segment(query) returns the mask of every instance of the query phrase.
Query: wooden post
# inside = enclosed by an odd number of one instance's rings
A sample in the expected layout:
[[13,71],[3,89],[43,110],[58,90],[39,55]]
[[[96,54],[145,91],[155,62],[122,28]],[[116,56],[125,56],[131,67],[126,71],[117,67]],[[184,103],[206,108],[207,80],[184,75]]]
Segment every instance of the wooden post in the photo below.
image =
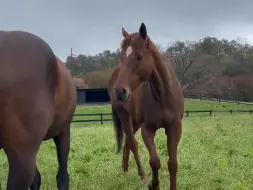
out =
[[212,110],[208,111],[210,112],[210,116],[212,116]]
[[101,113],[100,116],[101,125],[103,125],[103,113]]

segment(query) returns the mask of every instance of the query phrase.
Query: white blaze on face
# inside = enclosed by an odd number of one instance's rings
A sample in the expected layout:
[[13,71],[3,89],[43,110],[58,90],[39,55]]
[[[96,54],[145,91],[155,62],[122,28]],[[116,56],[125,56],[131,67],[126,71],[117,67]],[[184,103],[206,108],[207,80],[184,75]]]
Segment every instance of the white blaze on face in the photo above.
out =
[[130,46],[129,45],[126,51],[126,56],[128,57],[132,52],[132,47]]

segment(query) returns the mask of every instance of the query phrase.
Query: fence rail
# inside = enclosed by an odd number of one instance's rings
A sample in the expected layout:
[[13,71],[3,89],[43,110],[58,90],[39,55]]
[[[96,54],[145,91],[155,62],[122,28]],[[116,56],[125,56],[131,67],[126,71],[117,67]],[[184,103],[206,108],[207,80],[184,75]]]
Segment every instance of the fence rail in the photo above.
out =
[[[75,114],[74,117],[81,117],[79,116],[86,117],[97,116],[100,118],[98,119],[92,119],[85,120],[83,119],[75,120],[71,121],[74,123],[87,122],[100,122],[103,126],[103,123],[108,121],[112,121],[112,119],[104,118],[104,116],[111,116],[111,113],[95,113],[91,114]],[[191,113],[208,113],[208,116],[212,116],[215,113],[230,113],[232,115],[234,113],[248,113],[252,115],[253,114],[253,110],[193,110],[195,111],[191,110],[193,111],[184,111],[186,117],[189,117]]]
[[205,100],[214,101],[218,101],[219,103],[223,102],[236,104],[238,105],[242,104],[240,105],[251,105],[252,107],[253,103],[253,102],[248,102],[237,100],[226,99],[223,97],[218,95],[212,94],[197,94],[189,93],[185,93],[184,96],[185,98],[194,99]]

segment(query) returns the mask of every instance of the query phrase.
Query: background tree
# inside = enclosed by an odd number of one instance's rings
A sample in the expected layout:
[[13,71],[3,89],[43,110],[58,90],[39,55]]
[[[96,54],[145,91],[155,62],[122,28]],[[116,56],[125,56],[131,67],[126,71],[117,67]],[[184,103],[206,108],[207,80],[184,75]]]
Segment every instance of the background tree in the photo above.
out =
[[[164,59],[167,63],[172,65],[176,72],[180,82],[185,92],[206,93],[218,94],[228,98],[243,100],[247,99],[253,101],[252,83],[253,69],[253,46],[248,43],[245,39],[239,38],[230,41],[226,39],[220,39],[208,36],[198,41],[177,41],[167,47],[166,48],[156,43],[158,49],[163,55]],[[72,57],[68,56],[66,59],[66,63],[75,78],[85,79],[85,83],[91,88],[100,87],[105,87],[108,79],[115,66],[119,64],[119,48],[115,52],[108,50],[102,52],[95,55],[86,55],[82,54]]]

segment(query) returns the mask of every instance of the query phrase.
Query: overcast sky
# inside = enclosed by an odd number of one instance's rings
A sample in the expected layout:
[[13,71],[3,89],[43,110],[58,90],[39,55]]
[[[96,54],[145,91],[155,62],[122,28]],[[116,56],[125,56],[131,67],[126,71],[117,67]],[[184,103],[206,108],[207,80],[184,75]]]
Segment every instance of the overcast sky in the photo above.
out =
[[178,40],[197,40],[206,36],[213,36],[234,39],[238,37],[247,38],[248,41],[253,44],[253,0],[229,0],[231,1],[212,0],[146,0],[63,0],[0,0],[0,30],[24,30],[35,34],[47,41],[54,51],[57,56],[64,60],[70,53],[71,46],[75,54],[94,54],[107,49],[114,50],[119,47],[120,42],[122,38],[121,31],[123,25],[127,31],[132,32],[137,31],[142,21],[146,24],[149,35],[155,42],[165,46],[169,43]]

